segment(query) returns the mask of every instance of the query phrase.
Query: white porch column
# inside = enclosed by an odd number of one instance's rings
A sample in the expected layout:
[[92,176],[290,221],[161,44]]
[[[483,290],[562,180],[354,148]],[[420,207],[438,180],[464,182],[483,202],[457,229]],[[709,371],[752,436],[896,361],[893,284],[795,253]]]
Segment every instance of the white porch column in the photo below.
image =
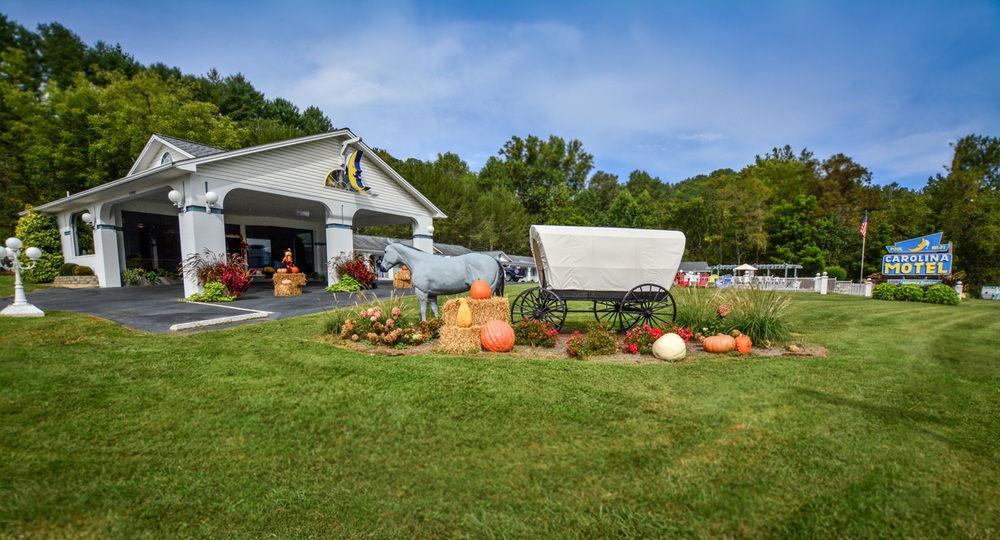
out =
[[352,218],[339,216],[334,217],[328,214],[326,220],[326,254],[327,276],[328,286],[337,282],[336,272],[331,263],[336,258],[342,255],[351,255],[354,251],[352,224]]
[[[94,210],[95,221],[93,234],[94,252],[94,272],[98,279],[101,287],[121,287],[121,262],[120,250],[122,230],[118,223],[117,214],[110,203],[97,204]],[[71,240],[70,249],[75,249]],[[73,227],[72,219],[68,226]]]
[[98,223],[93,233],[96,265],[95,272],[98,276],[101,287],[121,287],[121,273],[119,251],[119,241],[120,227],[113,224],[103,223]]
[[[182,260],[193,254],[200,253],[206,249],[218,255],[224,256],[226,252],[224,215],[221,209],[202,206],[188,206],[178,215],[180,243]],[[184,297],[203,291],[201,287],[195,277],[184,274]]]
[[413,247],[429,253],[433,253],[433,231],[434,233],[433,220],[429,217],[420,217],[415,219],[412,229],[412,237]]

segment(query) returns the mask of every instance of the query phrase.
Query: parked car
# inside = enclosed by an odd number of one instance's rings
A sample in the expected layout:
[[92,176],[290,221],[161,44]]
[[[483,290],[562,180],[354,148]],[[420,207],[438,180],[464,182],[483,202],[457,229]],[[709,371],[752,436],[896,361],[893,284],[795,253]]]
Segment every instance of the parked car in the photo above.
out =
[[517,282],[522,281],[525,277],[525,270],[522,268],[517,268],[510,266],[504,267],[505,273],[505,278],[507,282]]

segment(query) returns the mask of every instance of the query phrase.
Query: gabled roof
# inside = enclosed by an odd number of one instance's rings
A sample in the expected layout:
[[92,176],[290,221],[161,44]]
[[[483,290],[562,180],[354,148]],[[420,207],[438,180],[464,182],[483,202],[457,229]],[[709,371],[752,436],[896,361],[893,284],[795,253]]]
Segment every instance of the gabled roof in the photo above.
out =
[[160,134],[154,134],[154,137],[158,137],[176,148],[190,155],[190,157],[202,157],[226,151],[221,148],[171,136]]
[[[43,212],[84,197],[158,173],[176,168],[183,170],[194,171],[197,165],[295,145],[337,137],[356,138],[355,134],[348,128],[342,128],[334,131],[228,151],[212,146],[158,134],[152,135],[127,176],[38,206],[36,210]],[[376,153],[358,137],[355,144],[365,150],[368,157],[428,209],[434,218],[444,218],[448,216],[408,182]],[[156,165],[145,170],[136,170],[138,166],[151,150],[160,145],[165,145],[178,153],[186,159],[174,160],[170,164]],[[205,155],[198,156],[191,152],[199,152]]]
[[511,263],[512,261],[510,257],[502,251],[484,251],[480,253],[483,253],[503,263]]
[[[389,243],[400,243],[405,245],[412,246],[412,239],[401,239],[378,236],[358,234],[354,234],[353,237],[354,250],[369,253],[382,253]],[[462,246],[442,243],[433,243],[434,253],[447,256],[454,256],[466,254],[472,251]]]

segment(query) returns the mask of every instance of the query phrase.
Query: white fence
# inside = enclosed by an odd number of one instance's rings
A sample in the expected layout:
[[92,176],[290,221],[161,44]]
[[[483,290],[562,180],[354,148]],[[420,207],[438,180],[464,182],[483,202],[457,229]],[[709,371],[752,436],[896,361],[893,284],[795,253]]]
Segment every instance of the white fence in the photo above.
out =
[[873,285],[871,281],[867,281],[863,283],[855,283],[848,281],[835,281],[833,289],[833,293],[855,296],[869,297],[872,295]]

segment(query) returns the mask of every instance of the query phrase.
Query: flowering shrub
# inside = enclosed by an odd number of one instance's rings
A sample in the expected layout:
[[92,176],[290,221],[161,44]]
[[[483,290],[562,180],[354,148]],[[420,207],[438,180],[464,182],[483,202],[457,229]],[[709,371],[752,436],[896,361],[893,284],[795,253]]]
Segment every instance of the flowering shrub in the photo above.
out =
[[689,328],[677,326],[672,328],[671,332],[676,333],[687,344],[694,336],[693,331]]
[[548,322],[525,318],[513,324],[516,341],[519,343],[531,346],[548,347],[554,347],[555,345],[558,332],[552,324]]
[[627,331],[623,339],[622,346],[623,352],[630,354],[652,354],[652,344],[665,333],[660,328],[654,328],[647,324]]
[[357,342],[364,341],[373,345],[385,345],[399,348],[411,345],[417,345],[437,338],[439,329],[444,323],[439,319],[429,319],[411,325],[399,299],[385,301],[376,300],[369,304],[350,310],[339,310],[326,322],[326,333],[336,335],[341,339]]
[[338,277],[351,276],[365,288],[370,288],[376,279],[376,275],[370,267],[364,256],[360,254],[356,254],[352,256],[343,256],[335,258],[332,263]]
[[206,249],[201,252],[190,255],[182,263],[182,270],[185,275],[194,276],[200,285],[204,285],[211,282],[222,282],[233,297],[237,297],[245,292],[251,286],[251,274],[243,257],[238,254],[218,254],[210,250]]
[[582,359],[589,356],[614,354],[617,350],[617,343],[613,333],[600,323],[592,323],[588,328],[586,333],[577,331],[567,340],[566,347],[566,351],[569,356]]

